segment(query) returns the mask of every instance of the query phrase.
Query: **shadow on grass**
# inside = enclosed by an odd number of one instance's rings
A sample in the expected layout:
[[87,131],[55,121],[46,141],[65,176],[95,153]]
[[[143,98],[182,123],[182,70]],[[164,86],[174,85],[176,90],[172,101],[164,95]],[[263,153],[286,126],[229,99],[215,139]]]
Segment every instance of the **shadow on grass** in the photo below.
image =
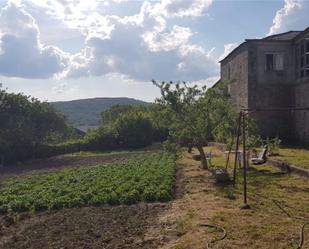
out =
[[284,189],[288,191],[289,193],[293,192],[291,193],[303,192],[307,192],[309,195],[309,187],[304,187],[292,186],[288,186],[281,184],[278,183],[277,186],[282,189]]

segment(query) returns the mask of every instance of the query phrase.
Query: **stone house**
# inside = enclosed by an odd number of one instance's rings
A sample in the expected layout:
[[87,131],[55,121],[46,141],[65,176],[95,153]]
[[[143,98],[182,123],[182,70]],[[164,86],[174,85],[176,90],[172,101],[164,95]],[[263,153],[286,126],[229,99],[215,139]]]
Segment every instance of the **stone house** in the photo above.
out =
[[[309,144],[309,110],[296,110],[302,108],[309,108],[309,27],[303,31],[292,31],[270,36],[260,39],[247,39],[221,61],[221,78],[219,82],[229,82],[228,87],[232,102],[238,111],[243,108],[256,110],[261,109],[258,111],[252,112],[251,116],[255,118],[257,122],[260,134],[264,137],[273,137],[278,136],[286,142],[296,142]],[[297,108],[294,110],[286,110],[289,108]]]

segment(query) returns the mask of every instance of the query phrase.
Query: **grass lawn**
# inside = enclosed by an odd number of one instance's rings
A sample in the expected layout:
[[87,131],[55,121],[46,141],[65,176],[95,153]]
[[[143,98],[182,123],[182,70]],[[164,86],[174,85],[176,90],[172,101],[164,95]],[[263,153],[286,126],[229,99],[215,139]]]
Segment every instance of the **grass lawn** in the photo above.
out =
[[56,209],[60,209],[66,207],[76,207],[89,205],[110,204],[132,204],[141,201],[151,202],[156,201],[169,201],[172,197],[172,193],[175,180],[175,158],[169,154],[163,153],[147,153],[131,158],[125,162],[118,162],[110,164],[91,167],[84,167],[76,169],[67,169],[46,174],[42,173],[31,174],[10,179],[1,184],[0,193],[0,211],[4,212],[13,211],[19,211]]
[[[239,207],[243,202],[243,186],[242,169],[238,169],[236,185],[219,186],[215,184],[209,171],[198,169],[200,163],[191,159],[192,155],[185,153],[179,163],[183,164],[184,176],[186,174],[185,197],[181,204],[182,209],[187,210],[179,220],[183,222],[182,227],[185,228],[175,248],[202,248],[208,240],[209,242],[222,236],[221,232],[214,229],[201,229],[199,224],[203,223],[216,225],[223,228],[227,231],[227,237],[223,240],[216,243],[210,248],[248,248],[253,249],[298,248],[300,227],[309,219],[309,190],[308,179],[287,174],[274,167],[268,165],[250,166],[247,177],[248,187],[248,202],[252,209],[242,211]],[[212,166],[217,167],[225,167],[225,155],[214,147],[205,147],[206,152],[212,152]],[[305,243],[303,248],[309,248],[309,235],[307,227],[305,233]],[[232,176],[233,164],[233,157],[228,170]]]
[[[280,236],[284,235],[288,236],[288,231],[294,232],[295,236],[291,236],[290,241],[287,242],[287,248],[293,247],[297,242],[300,225],[309,220],[309,190],[308,179],[294,176],[289,176],[277,169],[266,164],[267,165],[253,166],[251,165],[247,175],[248,189],[248,201],[252,208],[252,211],[247,212],[243,218],[243,223],[239,223],[240,218],[234,213],[229,210],[223,210],[215,214],[212,219],[214,222],[218,222],[232,230],[232,237],[229,238],[235,240],[244,235],[244,230],[250,239],[251,248],[260,248],[255,242],[267,238],[269,245],[275,245]],[[280,149],[278,159],[285,160],[293,164],[309,168],[309,151],[304,149]],[[221,187],[217,188],[217,195],[228,199],[234,202],[243,200],[243,181],[242,170],[238,168],[236,183],[235,187],[231,186]],[[215,155],[213,159],[213,165],[216,167],[225,167],[225,158],[222,152],[212,147],[205,150],[212,150]],[[233,156],[228,170],[231,176],[234,163]],[[261,247],[266,242],[260,241]],[[278,248],[284,248],[279,246]]]
[[270,157],[272,158],[270,159],[280,160],[299,167],[304,168],[309,170],[309,149],[295,148],[280,148],[279,151],[278,155]]

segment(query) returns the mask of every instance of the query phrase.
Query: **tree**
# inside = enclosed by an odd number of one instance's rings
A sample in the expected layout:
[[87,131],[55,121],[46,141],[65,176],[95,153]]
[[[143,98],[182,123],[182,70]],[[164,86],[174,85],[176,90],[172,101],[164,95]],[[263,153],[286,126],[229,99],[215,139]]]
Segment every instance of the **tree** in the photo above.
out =
[[116,121],[114,125],[117,132],[119,145],[120,147],[131,148],[138,148],[146,146],[152,144],[152,125],[150,119],[144,113],[140,112],[133,113],[125,113],[121,115]]
[[34,155],[37,145],[44,142],[48,134],[64,129],[66,125],[64,116],[59,113],[51,106],[47,103],[41,102],[35,98],[31,98],[20,93],[19,94],[9,93],[5,90],[0,89],[0,97],[1,101],[0,110],[0,154],[10,160],[22,160]]
[[114,105],[104,111],[100,114],[101,118],[100,123],[103,125],[110,124],[116,121],[119,116],[125,113],[142,112],[146,112],[148,111],[148,107],[147,106],[139,105]]
[[222,123],[230,122],[230,119],[235,119],[228,104],[225,92],[220,88],[206,90],[206,86],[200,89],[196,86],[191,87],[185,82],[180,83],[166,82],[158,83],[153,80],[153,84],[160,88],[161,92],[161,98],[157,99],[156,102],[160,107],[160,111],[157,116],[168,126],[170,135],[178,142],[182,142],[184,141],[196,147],[200,153],[201,163],[203,168],[207,169],[208,165],[203,147],[208,141],[214,137],[214,131],[223,129],[224,131],[226,128]]

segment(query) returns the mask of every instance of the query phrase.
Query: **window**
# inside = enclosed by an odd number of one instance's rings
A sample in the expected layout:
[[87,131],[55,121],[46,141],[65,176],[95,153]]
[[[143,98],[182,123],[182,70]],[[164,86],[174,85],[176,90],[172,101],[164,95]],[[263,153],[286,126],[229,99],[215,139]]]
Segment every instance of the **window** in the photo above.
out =
[[[308,40],[309,38],[306,38],[301,41],[299,46],[300,48],[301,49],[296,51],[298,52],[297,57],[299,62],[298,67],[299,77],[301,78],[308,77],[309,75],[309,42]],[[300,55],[299,53],[300,51]]]
[[228,64],[228,80],[230,80],[230,73],[231,69],[230,68],[230,64]]
[[284,69],[284,58],[283,53],[267,53],[266,56],[266,70],[269,71],[280,71]]

